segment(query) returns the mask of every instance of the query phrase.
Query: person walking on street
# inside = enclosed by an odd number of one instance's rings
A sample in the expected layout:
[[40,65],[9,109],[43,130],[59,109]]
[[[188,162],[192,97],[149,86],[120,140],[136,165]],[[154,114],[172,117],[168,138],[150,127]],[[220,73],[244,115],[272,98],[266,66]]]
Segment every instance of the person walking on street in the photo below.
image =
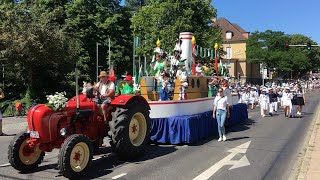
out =
[[290,89],[289,87],[285,87],[285,90],[282,95],[282,100],[284,108],[285,116],[287,118],[289,118],[290,114],[290,107],[292,106],[292,102],[291,100],[293,97],[291,93],[290,94]]
[[216,119],[217,120],[219,137],[218,141],[226,141],[227,139],[225,135],[225,129],[224,124],[226,120],[226,118],[230,116],[229,109],[228,100],[227,96],[224,96],[222,87],[218,89],[218,94],[215,99],[213,105],[213,113],[212,117]]
[[[0,108],[0,136],[3,136],[7,135],[3,133],[2,128],[2,113]],[[3,90],[0,88],[0,99],[3,99],[5,97],[4,94]]]
[[270,101],[269,97],[266,93],[267,89],[266,91],[266,88],[263,88],[261,91],[261,93],[259,97],[259,101],[261,112],[261,116],[264,117],[266,116],[266,112],[269,108],[269,105]]
[[269,97],[270,103],[269,107],[270,105],[269,110],[269,115],[272,116],[275,110],[276,113],[278,109],[278,101],[277,94],[273,92],[273,89],[269,89],[269,95],[268,93]]
[[301,116],[302,108],[303,105],[305,105],[305,98],[304,94],[303,89],[300,84],[298,84],[296,93],[297,97],[297,101],[298,109],[297,115]]

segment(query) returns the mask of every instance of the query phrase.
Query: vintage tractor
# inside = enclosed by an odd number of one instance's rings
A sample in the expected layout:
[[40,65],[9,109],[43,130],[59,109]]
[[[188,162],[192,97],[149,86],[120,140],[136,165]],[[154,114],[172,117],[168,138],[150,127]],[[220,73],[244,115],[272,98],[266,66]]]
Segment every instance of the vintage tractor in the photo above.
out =
[[104,137],[109,136],[111,145],[120,158],[125,159],[129,159],[134,158],[143,153],[146,144],[150,138],[149,136],[150,128],[149,105],[145,99],[141,96],[135,95],[121,95],[112,101],[107,111],[108,115],[107,121],[104,121],[101,111],[98,106],[94,101],[92,92],[85,94],[77,95],[69,100],[66,107],[61,111],[55,111],[43,104],[38,105],[34,107],[27,114],[28,128],[28,132],[22,132],[14,137],[9,145],[8,156],[10,164],[16,169],[22,172],[29,172],[35,170],[44,158],[46,152],[50,152],[55,148],[59,148],[58,163],[59,169],[61,174],[68,178],[73,178],[82,175],[86,172],[93,157],[94,151],[102,145]]

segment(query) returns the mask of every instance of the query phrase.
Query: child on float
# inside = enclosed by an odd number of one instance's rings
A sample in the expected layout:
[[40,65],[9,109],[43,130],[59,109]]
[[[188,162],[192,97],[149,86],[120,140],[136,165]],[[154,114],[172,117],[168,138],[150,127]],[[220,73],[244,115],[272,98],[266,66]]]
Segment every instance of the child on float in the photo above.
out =
[[123,88],[121,92],[121,94],[135,94],[133,82],[132,76],[131,75],[127,75],[125,79],[126,83]]
[[187,76],[183,75],[183,77],[182,75],[180,79],[181,85],[179,87],[179,100],[186,100],[188,99],[187,92],[188,84],[187,80]]
[[259,97],[259,101],[261,112],[261,116],[264,117],[266,116],[266,112],[268,111],[269,107],[270,100],[268,94],[266,93],[267,91],[266,87],[265,89],[264,87],[261,91],[261,93]]
[[172,89],[170,82],[168,81],[169,75],[166,71],[162,76],[162,79],[160,93],[160,101],[165,101],[169,100],[168,97],[169,99],[168,95],[169,93]]
[[187,76],[187,72],[185,68],[185,63],[183,62],[179,62],[178,65],[179,69],[177,70],[176,77],[177,79],[181,79],[183,75],[184,76]]

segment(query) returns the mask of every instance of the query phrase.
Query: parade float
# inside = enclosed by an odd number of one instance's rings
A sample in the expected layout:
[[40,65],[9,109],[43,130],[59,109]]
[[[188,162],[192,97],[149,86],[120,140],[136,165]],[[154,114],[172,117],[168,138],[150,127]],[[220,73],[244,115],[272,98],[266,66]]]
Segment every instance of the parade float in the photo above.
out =
[[[181,51],[180,58],[184,64],[187,75],[186,83],[189,85],[186,91],[188,98],[183,100],[178,100],[181,93],[181,87],[182,81],[176,79],[172,88],[172,96],[171,100],[164,101],[160,101],[160,93],[157,87],[157,78],[152,76],[142,76],[139,81],[140,93],[148,102],[150,107],[151,129],[151,140],[161,143],[179,144],[180,143],[195,143],[202,139],[215,135],[217,132],[217,126],[216,121],[212,117],[212,113],[214,97],[208,97],[208,84],[212,76],[196,76],[195,71],[196,55],[194,42],[192,42],[193,37],[193,33],[188,32],[184,32],[179,35],[180,47],[176,44],[175,49],[179,49]],[[232,94],[232,105],[231,116],[228,122],[229,126],[248,119],[247,107],[243,104],[238,104],[239,99],[237,94]],[[170,57],[167,60],[170,65],[170,71],[172,71],[173,61]],[[158,41],[155,51],[159,51],[160,45]],[[218,67],[221,69],[224,67]]]

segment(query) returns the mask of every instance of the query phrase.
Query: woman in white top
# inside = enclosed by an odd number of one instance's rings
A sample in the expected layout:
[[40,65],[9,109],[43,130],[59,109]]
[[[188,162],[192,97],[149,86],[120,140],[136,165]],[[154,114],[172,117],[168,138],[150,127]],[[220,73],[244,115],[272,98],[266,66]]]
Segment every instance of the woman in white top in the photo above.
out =
[[213,118],[216,118],[218,126],[218,129],[219,137],[218,141],[222,141],[220,140],[226,141],[225,131],[224,124],[227,117],[228,116],[229,118],[229,111],[228,100],[227,96],[224,96],[222,87],[218,89],[218,94],[215,99],[213,105]]
[[305,105],[305,99],[303,90],[300,84],[299,85],[298,83],[296,92],[297,98],[298,111],[297,114],[300,115],[301,115],[302,110],[302,106]]
[[257,91],[252,87],[250,91],[249,103],[251,104],[251,109],[252,111],[255,107],[256,99],[258,95]]
[[248,87],[242,95],[241,96],[241,100],[240,98],[242,104],[243,103],[244,103],[248,106],[250,98],[250,94],[249,89]]
[[290,94],[290,89],[289,87],[285,87],[285,90],[282,95],[282,100],[284,108],[285,116],[287,118],[289,118],[290,114],[290,108],[292,105],[292,101],[291,101],[293,97],[291,93]]
[[269,108],[269,106],[270,100],[268,95],[266,94],[267,90],[264,88],[263,88],[259,97],[259,100],[261,112],[261,116],[264,117],[266,116],[266,113]]

